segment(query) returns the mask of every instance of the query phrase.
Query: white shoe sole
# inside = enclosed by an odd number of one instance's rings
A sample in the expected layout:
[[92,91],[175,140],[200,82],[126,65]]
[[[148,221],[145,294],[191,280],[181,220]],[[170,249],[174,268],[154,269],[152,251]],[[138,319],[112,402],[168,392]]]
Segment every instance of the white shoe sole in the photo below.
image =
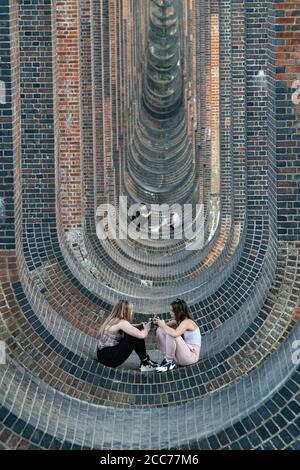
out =
[[176,365],[171,365],[173,366],[167,367],[165,366],[156,368],[156,371],[159,372],[166,372],[172,370],[174,370],[176,367]]
[[141,372],[151,372],[156,370],[156,367],[151,367],[141,366],[140,369]]

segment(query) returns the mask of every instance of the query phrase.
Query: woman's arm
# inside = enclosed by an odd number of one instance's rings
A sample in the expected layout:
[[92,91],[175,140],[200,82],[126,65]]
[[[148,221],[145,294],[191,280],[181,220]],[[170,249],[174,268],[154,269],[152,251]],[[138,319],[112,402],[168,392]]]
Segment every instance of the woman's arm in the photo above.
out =
[[164,329],[167,334],[173,337],[179,337],[187,330],[190,325],[189,324],[189,320],[185,320],[180,323],[180,324],[176,329],[172,328],[167,324],[163,321],[160,320],[159,323],[160,323],[159,326],[160,326]]
[[171,327],[173,328],[178,325],[177,324],[176,320],[171,320],[171,321],[166,323],[166,325]]
[[150,324],[145,325],[145,327],[141,330],[140,330],[131,324],[127,321],[123,320],[125,321],[121,321],[118,325],[119,329],[131,336],[135,337],[139,339],[143,339],[147,337],[150,330],[151,326]]

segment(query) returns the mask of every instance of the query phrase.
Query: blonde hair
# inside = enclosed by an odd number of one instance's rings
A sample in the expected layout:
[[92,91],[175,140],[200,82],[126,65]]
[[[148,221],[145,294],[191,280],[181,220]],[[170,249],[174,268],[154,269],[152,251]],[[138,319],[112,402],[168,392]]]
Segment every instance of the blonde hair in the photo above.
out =
[[110,314],[101,326],[99,330],[98,337],[102,336],[107,327],[117,323],[122,320],[125,320],[130,321],[131,319],[133,307],[131,303],[129,301],[125,300],[120,300],[115,306]]

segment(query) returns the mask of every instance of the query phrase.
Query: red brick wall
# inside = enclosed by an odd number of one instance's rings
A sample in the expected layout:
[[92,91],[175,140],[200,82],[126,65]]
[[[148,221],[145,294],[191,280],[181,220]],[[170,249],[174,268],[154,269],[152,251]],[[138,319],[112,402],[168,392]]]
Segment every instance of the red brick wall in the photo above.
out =
[[220,45],[219,22],[219,13],[217,12],[211,14],[211,148],[211,190],[212,194],[219,195],[220,193],[220,50],[219,43]]
[[56,75],[57,123],[56,135],[58,142],[57,168],[60,185],[60,200],[61,220],[65,230],[81,226],[82,184],[81,161],[81,150],[80,89],[79,20],[78,0],[55,0],[53,6],[55,10],[55,21],[54,28],[56,36]]
[[300,163],[300,105],[299,94],[295,93],[299,89],[300,71],[300,1],[283,1],[275,3],[276,11],[276,62],[277,118],[277,153],[278,175],[278,199],[279,221],[279,234],[281,238],[299,240],[300,232],[300,203],[299,199]]

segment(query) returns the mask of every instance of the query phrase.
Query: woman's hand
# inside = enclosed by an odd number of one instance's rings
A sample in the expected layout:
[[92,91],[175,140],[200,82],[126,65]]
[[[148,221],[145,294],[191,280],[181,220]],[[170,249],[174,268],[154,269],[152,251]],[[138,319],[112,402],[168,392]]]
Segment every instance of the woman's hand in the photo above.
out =
[[154,324],[158,326],[158,327],[162,327],[163,328],[165,324],[165,321],[160,319],[159,317],[155,317],[154,320]]
[[145,337],[147,337],[151,329],[151,323],[143,323],[143,327],[144,327],[143,331],[145,332]]

